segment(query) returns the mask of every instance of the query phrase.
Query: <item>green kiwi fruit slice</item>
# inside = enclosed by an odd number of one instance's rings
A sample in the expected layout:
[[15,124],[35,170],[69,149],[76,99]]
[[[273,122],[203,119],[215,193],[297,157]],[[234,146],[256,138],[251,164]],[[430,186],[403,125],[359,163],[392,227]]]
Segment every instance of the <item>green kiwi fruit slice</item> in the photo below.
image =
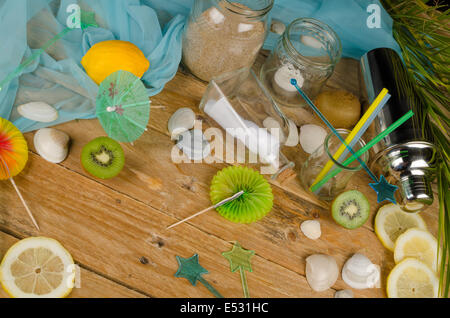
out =
[[259,173],[252,169],[240,166],[232,166],[224,169],[218,172],[214,177],[211,184],[210,193],[210,197],[213,205],[241,191],[245,191],[240,197],[221,206],[216,209],[219,214],[230,221],[241,223],[251,223],[259,220],[269,213],[273,205],[273,196],[271,187],[265,178]]
[[81,162],[83,167],[87,172],[95,177],[102,179],[109,179],[117,176],[124,167],[125,159],[124,153],[122,148],[118,142],[108,137],[100,137],[91,141],[83,147],[81,158]]
[[336,223],[348,229],[355,229],[363,225],[367,220],[369,216],[370,212],[370,206],[369,202],[365,196],[360,192],[355,190],[351,190],[343,193],[337,196],[333,202],[331,208],[332,216]]

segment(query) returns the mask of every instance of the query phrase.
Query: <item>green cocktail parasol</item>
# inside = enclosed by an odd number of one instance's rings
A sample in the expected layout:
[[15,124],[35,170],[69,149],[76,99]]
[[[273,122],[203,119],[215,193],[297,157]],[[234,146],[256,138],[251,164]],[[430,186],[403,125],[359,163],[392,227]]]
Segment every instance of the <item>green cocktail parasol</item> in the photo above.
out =
[[148,123],[150,114],[150,101],[145,87],[141,80],[130,72],[120,70],[110,75],[101,83],[97,97],[96,104],[96,114],[100,122],[108,136],[120,142],[128,142],[132,143],[140,137],[147,129],[146,127]]

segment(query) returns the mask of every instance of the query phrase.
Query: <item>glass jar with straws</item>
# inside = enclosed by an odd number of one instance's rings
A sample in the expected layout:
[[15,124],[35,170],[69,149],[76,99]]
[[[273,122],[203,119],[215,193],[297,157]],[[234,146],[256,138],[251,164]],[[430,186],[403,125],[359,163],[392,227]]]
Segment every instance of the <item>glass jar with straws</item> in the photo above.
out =
[[[339,194],[344,191],[351,177],[362,168],[361,164],[356,160],[347,166],[342,163],[352,156],[352,154],[348,152],[336,159],[333,156],[342,145],[342,142],[331,132],[325,139],[324,144],[322,145],[313,152],[304,163],[301,169],[300,175],[300,179],[304,188],[308,190],[312,186],[320,172],[324,169],[325,165],[330,161],[338,168],[343,169],[340,173],[330,179],[318,189],[315,193],[321,200],[330,201],[334,199]],[[353,148],[355,152],[364,147],[365,143],[363,139],[359,139]],[[337,130],[343,139],[346,139],[351,132],[342,128]],[[363,162],[367,163],[370,155],[366,152],[359,157]]]

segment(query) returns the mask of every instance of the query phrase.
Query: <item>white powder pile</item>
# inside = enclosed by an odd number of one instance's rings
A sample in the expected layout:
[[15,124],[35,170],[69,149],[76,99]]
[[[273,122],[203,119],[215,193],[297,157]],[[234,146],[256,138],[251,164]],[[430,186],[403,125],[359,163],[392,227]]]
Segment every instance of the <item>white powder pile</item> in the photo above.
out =
[[274,76],[273,85],[274,89],[276,90],[278,94],[288,96],[292,96],[297,94],[297,90],[291,83],[292,78],[296,79],[299,87],[302,87],[304,83],[304,78],[301,72],[295,66],[290,63],[286,63],[277,70]]

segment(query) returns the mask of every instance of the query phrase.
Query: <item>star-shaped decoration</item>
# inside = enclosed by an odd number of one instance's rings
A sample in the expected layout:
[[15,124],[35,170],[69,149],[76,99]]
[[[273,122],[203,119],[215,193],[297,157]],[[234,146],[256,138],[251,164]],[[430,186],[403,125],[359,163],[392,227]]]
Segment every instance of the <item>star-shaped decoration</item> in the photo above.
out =
[[94,27],[98,27],[98,24],[96,23],[95,14],[94,12],[89,12],[81,10],[81,27],[83,30],[91,26]]
[[255,253],[254,251],[248,250],[243,249],[237,241],[233,247],[231,251],[225,252],[221,254],[230,262],[231,270],[233,273],[239,269],[246,270],[252,273],[252,269],[250,259]]
[[375,183],[369,183],[369,184],[377,194],[377,202],[380,203],[384,201],[384,200],[388,200],[393,203],[396,204],[396,200],[395,199],[394,194],[398,187],[387,182],[387,181],[383,175],[381,175],[380,178],[379,182]]
[[202,280],[202,275],[209,272],[199,264],[199,260],[198,253],[189,258],[183,258],[179,256],[176,256],[177,262],[178,260],[179,267],[176,273],[175,272],[175,277],[183,277],[189,280],[190,283],[195,286],[198,280]]

